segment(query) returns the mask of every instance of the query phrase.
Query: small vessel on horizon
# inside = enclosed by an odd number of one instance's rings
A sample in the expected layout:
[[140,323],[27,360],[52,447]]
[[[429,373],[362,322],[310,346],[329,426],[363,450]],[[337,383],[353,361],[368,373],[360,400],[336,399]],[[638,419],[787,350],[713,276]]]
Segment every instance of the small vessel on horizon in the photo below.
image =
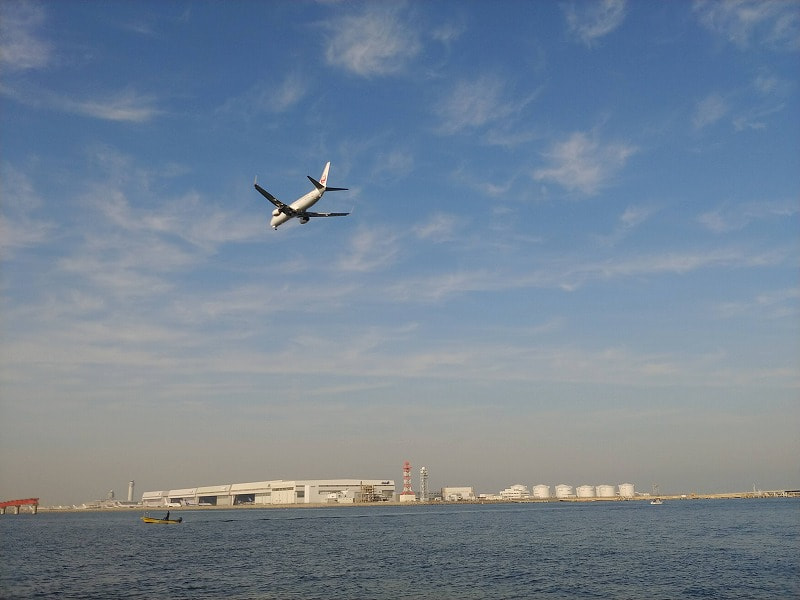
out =
[[141,517],[141,519],[144,523],[151,524],[180,524],[182,521],[182,517],[178,517],[175,519],[170,519],[169,517],[170,515],[168,511],[164,518],[151,517],[146,514]]
[[653,494],[654,498],[651,500],[650,504],[653,505],[662,505],[663,503],[659,495],[659,488],[658,484],[653,484]]

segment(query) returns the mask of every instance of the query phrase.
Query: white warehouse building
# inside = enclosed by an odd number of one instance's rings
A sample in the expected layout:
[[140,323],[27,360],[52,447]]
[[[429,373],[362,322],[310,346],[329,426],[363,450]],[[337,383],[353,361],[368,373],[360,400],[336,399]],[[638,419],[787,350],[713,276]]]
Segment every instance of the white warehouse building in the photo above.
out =
[[374,480],[342,479],[340,480],[278,480],[188,488],[163,491],[145,491],[142,496],[142,504],[146,507],[186,506],[280,505],[343,502],[369,502],[390,501],[394,499],[395,491],[395,480]]
[[467,501],[474,500],[476,498],[473,487],[459,486],[461,487],[445,487],[441,488],[441,497],[443,501]]
[[499,492],[499,494],[502,500],[515,500],[526,499],[530,497],[529,490],[525,485],[519,484],[515,484]]

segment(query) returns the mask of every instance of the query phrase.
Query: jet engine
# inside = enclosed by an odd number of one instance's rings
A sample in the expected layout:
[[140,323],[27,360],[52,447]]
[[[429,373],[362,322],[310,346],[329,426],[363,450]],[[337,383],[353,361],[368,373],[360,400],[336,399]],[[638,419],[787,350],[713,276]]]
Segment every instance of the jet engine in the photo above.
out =
[[309,217],[299,217],[299,220],[301,224],[305,224],[308,223],[309,219]]

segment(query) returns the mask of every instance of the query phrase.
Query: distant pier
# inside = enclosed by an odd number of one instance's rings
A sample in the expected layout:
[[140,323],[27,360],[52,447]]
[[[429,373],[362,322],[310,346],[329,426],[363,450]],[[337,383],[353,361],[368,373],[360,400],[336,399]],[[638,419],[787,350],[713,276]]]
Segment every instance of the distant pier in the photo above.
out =
[[29,498],[27,499],[20,499],[0,502],[0,515],[6,514],[7,509],[11,509],[12,514],[19,514],[21,506],[30,506],[32,514],[37,514],[39,502],[39,498]]

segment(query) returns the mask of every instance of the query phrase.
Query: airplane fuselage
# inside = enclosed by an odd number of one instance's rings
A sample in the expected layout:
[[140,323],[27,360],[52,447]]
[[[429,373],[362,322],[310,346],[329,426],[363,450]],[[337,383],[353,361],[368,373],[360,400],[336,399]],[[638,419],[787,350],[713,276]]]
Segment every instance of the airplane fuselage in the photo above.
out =
[[[324,190],[318,190],[316,189],[309,192],[289,205],[290,208],[296,211],[303,211],[307,210],[320,200],[324,194]],[[269,225],[274,229],[294,217],[281,211],[277,207],[272,213],[272,218]],[[301,222],[307,222],[307,218],[304,220],[300,218]]]
[[297,218],[301,224],[305,224],[313,217],[331,217],[346,216],[350,213],[334,212],[319,213],[308,210],[321,199],[326,191],[344,191],[348,188],[327,187],[327,182],[330,165],[329,161],[325,166],[318,182],[309,175],[308,178],[315,188],[290,204],[284,204],[269,192],[254,182],[255,189],[271,203],[275,206],[270,222],[270,226],[275,229],[292,218]]

